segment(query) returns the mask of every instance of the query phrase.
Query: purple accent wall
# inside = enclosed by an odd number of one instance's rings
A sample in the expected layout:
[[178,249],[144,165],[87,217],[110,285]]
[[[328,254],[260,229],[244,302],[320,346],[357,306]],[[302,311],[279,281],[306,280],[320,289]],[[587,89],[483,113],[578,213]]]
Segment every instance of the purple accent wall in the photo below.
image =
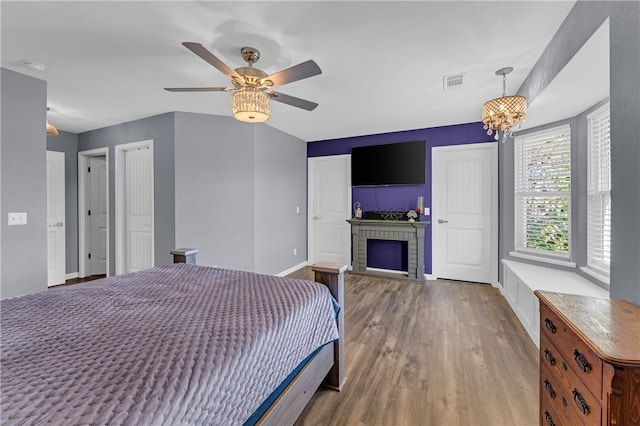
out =
[[[405,131],[309,142],[307,146],[307,157],[315,157],[345,154],[350,154],[353,147],[420,140],[426,140],[426,185],[362,187],[352,188],[352,202],[360,202],[364,211],[377,210],[403,210],[416,209],[417,196],[424,195],[424,206],[431,208],[432,189],[431,164],[431,149],[435,147],[490,142],[494,140],[492,136],[487,135],[481,122],[470,123]],[[398,242],[372,241],[368,248],[368,266],[379,268],[397,270],[407,270],[406,254],[398,254],[404,246]],[[430,225],[425,228],[425,273],[430,274],[432,270],[432,230]],[[422,216],[421,220],[431,221],[431,216]]]

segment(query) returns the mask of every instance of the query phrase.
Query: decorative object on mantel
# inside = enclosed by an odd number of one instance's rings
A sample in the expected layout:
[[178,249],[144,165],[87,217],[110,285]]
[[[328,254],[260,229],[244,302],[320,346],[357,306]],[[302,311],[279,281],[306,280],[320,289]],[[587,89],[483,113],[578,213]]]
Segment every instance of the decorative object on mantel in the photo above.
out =
[[360,202],[355,202],[354,205],[354,218],[357,219],[362,219],[362,215],[361,204]]
[[422,196],[418,196],[417,201],[417,211],[418,215],[422,215],[423,214],[424,202],[424,197]]
[[415,220],[418,216],[418,214],[413,210],[409,210],[407,214],[408,220],[408,222],[415,222]]
[[495,131],[495,140],[499,139],[498,131],[503,131],[503,137],[502,142],[504,143],[507,137],[513,136],[513,129],[516,125],[520,126],[522,122],[526,120],[527,106],[527,99],[522,96],[506,96],[506,75],[514,70],[511,66],[496,70],[495,74],[503,77],[503,92],[502,97],[490,100],[484,104],[482,114],[482,120],[485,124],[483,129],[487,130],[487,134],[490,135]]
[[372,211],[367,211],[363,212],[363,219],[372,220],[377,220],[400,221],[405,221],[408,211],[391,211],[376,210]]

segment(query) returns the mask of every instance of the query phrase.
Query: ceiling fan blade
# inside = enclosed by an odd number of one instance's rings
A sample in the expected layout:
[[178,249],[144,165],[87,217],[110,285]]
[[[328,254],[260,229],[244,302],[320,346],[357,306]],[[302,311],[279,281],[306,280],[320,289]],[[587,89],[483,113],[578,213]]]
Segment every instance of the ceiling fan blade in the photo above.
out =
[[310,111],[314,110],[318,105],[317,103],[309,101],[299,98],[288,95],[278,92],[266,92],[271,98],[272,100],[287,104],[293,106]]
[[225,91],[232,91],[233,89],[232,88],[224,87],[186,87],[182,88],[165,88],[164,90],[172,92],[204,92]]
[[240,78],[240,76],[232,69],[223,62],[207,49],[199,43],[191,42],[183,42],[182,44],[198,56],[216,68],[224,74],[231,78]]
[[322,72],[318,65],[312,60],[307,61],[285,69],[268,76],[262,80],[269,80],[273,82],[273,88],[289,83],[314,76],[322,73]]

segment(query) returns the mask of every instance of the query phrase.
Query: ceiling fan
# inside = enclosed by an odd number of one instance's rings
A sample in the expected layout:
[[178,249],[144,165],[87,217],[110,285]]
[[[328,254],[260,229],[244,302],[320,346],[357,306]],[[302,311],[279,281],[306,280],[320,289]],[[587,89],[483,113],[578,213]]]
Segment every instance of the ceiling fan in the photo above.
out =
[[257,123],[267,121],[270,117],[270,100],[276,101],[310,111],[318,107],[317,103],[295,97],[271,90],[282,85],[314,76],[322,72],[317,64],[312,59],[269,75],[260,69],[253,67],[260,57],[258,49],[250,47],[242,47],[241,52],[242,57],[249,65],[232,69],[199,43],[191,42],[183,42],[182,44],[198,56],[230,78],[233,87],[200,87],[166,88],[164,89],[171,92],[213,92],[217,91],[232,92],[232,101],[233,117],[241,121]]

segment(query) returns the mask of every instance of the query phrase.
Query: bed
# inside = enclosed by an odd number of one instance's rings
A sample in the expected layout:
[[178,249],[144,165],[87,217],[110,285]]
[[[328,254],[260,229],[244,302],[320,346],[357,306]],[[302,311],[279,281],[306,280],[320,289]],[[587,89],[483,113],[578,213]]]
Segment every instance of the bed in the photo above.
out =
[[315,264],[315,281],[297,280],[266,275],[179,263],[4,300],[0,304],[1,330],[0,403],[2,424],[181,425],[292,424],[321,383],[337,389],[344,385],[342,291],[344,266],[332,264]]

